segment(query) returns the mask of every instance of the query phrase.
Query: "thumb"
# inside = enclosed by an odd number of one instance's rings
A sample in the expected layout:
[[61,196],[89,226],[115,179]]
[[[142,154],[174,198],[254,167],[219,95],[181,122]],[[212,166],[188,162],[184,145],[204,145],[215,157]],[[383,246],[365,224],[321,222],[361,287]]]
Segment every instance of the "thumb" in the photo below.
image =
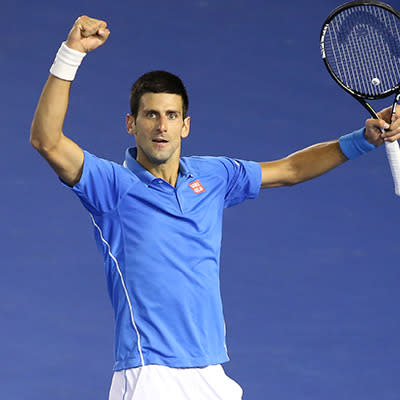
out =
[[372,119],[367,120],[366,124],[367,128],[376,129],[382,131],[382,130],[386,130],[390,128],[390,126],[385,120],[381,119],[376,119],[370,118]]
[[390,124],[383,120],[378,120],[379,125],[379,129],[388,130],[390,128]]
[[104,41],[108,39],[106,38],[108,38],[110,34],[110,30],[107,28],[100,28],[97,33],[97,35]]

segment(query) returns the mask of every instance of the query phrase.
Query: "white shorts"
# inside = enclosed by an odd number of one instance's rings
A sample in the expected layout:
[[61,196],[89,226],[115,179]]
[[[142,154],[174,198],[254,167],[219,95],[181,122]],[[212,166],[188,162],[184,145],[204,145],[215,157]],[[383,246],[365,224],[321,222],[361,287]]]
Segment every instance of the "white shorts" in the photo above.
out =
[[214,365],[202,368],[174,368],[157,365],[149,365],[145,366],[124,370],[114,372],[109,396],[109,400],[241,400],[243,392],[241,387],[233,380],[226,375],[221,365]]

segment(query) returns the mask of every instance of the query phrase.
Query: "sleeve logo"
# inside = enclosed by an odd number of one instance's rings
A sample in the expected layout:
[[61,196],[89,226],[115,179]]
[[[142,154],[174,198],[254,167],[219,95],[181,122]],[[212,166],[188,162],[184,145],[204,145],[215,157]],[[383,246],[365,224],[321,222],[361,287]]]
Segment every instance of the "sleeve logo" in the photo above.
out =
[[194,193],[198,194],[206,191],[202,185],[199,180],[192,181],[194,182],[189,183],[189,185],[194,192]]

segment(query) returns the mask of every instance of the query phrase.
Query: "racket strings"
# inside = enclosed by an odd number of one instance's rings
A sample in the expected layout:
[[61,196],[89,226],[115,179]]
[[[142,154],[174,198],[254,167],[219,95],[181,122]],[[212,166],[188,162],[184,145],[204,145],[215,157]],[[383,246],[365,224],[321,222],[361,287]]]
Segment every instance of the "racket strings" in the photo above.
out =
[[380,96],[390,91],[400,83],[400,21],[394,14],[380,7],[364,5],[346,9],[334,17],[327,27],[324,42],[325,59],[332,71],[343,84],[361,94],[369,97]]

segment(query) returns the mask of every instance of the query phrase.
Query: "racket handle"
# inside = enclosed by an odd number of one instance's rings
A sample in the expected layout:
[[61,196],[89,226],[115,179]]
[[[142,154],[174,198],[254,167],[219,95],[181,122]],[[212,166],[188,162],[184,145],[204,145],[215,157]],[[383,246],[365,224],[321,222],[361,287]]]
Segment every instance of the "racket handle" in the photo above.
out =
[[394,183],[395,194],[400,196],[400,150],[399,143],[396,141],[392,142],[385,142],[386,152],[390,167]]

